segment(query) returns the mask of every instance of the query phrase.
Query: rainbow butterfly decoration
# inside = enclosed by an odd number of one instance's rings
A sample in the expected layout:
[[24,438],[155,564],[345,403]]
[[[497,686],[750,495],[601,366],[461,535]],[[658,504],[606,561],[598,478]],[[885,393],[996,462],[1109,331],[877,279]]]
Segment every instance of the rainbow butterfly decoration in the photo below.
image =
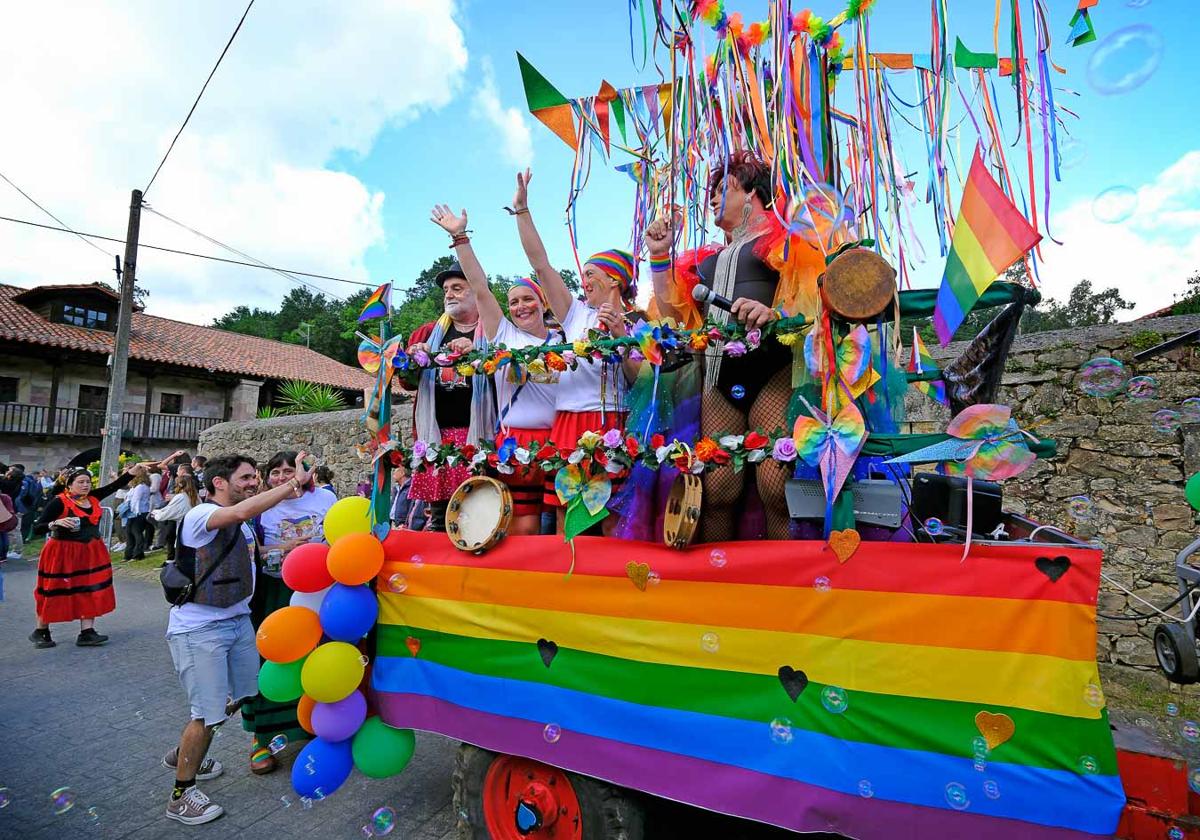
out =
[[853,402],[848,402],[832,417],[815,408],[801,397],[811,416],[798,416],[793,429],[793,437],[799,457],[808,464],[819,468],[826,494],[825,529],[827,537],[831,527],[833,504],[845,483],[855,460],[865,444],[867,433],[862,413]]
[[359,364],[367,373],[376,374],[376,381],[369,398],[366,410],[367,424],[373,435],[377,435],[380,429],[380,407],[396,368],[406,368],[408,360],[406,354],[401,350],[402,336],[398,335],[382,341],[377,337],[367,337],[359,334],[362,339],[357,352]]

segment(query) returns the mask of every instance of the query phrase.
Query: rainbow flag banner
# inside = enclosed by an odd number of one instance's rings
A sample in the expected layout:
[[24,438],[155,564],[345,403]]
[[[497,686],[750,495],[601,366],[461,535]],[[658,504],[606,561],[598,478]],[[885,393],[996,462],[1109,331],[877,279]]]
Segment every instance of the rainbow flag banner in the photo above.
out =
[[988,172],[977,146],[964,189],[933,317],[934,327],[942,347],[947,344],[981,295],[1005,269],[1036,245],[1041,238]]
[[[913,332],[913,343],[907,372],[914,373],[929,373],[940,372],[940,368],[930,353],[915,326]],[[944,404],[948,404],[945,381],[941,379],[916,381],[912,383],[919,391],[929,398]]]
[[857,838],[1072,838],[1112,834],[1125,801],[1095,662],[1095,612],[1101,551],[1083,547],[976,544],[968,561],[960,563],[961,547],[863,542],[843,564],[823,541],[737,542],[675,550],[658,545],[579,536],[573,575],[570,549],[557,537],[511,537],[481,556],[458,552],[441,533],[392,532],[380,580],[406,583],[382,586],[372,684],[381,716],[388,725],[432,731],[497,752],[523,756],[651,794],[797,831],[835,831]]
[[376,318],[384,318],[389,316],[390,308],[391,282],[379,286],[367,299],[357,319],[360,322]]

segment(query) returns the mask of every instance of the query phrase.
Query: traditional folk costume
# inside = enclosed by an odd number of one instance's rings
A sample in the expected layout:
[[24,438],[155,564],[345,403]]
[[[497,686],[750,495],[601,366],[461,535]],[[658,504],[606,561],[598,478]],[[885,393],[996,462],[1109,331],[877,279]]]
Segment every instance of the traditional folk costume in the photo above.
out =
[[[35,535],[49,534],[39,558],[37,583],[35,590],[35,609],[40,622],[47,624],[93,618],[112,612],[115,608],[115,594],[112,582],[111,557],[98,529],[103,510],[100,501],[128,484],[134,476],[127,473],[112,482],[97,489],[84,500],[76,501],[66,491],[51,498],[33,529]],[[78,517],[80,524],[78,531],[49,526],[51,522],[66,517]]]

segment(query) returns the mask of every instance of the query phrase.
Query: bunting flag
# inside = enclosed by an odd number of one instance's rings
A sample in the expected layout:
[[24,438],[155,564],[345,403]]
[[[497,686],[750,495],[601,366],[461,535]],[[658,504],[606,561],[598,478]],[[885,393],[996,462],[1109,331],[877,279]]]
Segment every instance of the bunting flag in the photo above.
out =
[[517,57],[530,113],[545,125],[573,149],[577,148],[577,139],[574,124],[574,117],[571,102],[562,94],[518,52]]
[[[940,369],[914,326],[912,353],[907,369],[908,373],[929,373],[940,372]],[[945,383],[942,379],[914,381],[913,385],[926,396],[947,405],[947,395]]]
[[357,319],[358,322],[379,318],[387,318],[390,312],[390,304],[391,282],[384,284],[375,290],[367,299]]
[[1041,238],[988,172],[977,145],[964,189],[933,317],[935,330],[942,346],[947,344],[981,295],[1005,269],[1036,245]]
[[[977,544],[970,565],[959,565],[960,546],[863,542],[844,564],[822,541],[732,542],[680,549],[627,540],[615,554],[610,539],[578,536],[575,573],[565,577],[571,549],[555,537],[509,537],[481,556],[458,551],[439,533],[401,531],[393,536],[378,581],[379,614],[371,680],[379,715],[388,726],[426,730],[503,754],[521,756],[676,801],[801,832],[829,831],[868,840],[905,837],[1046,840],[1079,840],[1112,834],[1125,803],[1095,658],[1095,612],[1102,552],[1082,545]],[[407,583],[401,592],[384,584],[399,574]],[[709,556],[717,548],[725,560],[718,569]]]
[[1089,8],[1096,4],[1090,0],[1080,0],[1076,12],[1069,21],[1070,31],[1066,39],[1074,48],[1095,41],[1097,38],[1093,22],[1090,17]]

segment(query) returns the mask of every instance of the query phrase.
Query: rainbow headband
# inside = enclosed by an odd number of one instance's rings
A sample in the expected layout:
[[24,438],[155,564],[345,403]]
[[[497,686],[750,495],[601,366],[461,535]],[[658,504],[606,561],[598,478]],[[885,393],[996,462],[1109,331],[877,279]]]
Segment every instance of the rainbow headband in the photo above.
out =
[[523,277],[516,277],[513,282],[513,286],[523,286],[532,290],[538,298],[544,308],[548,306],[547,298],[539,283],[531,278]]
[[620,283],[622,295],[633,295],[635,288],[635,271],[633,254],[619,249],[612,249],[599,252],[588,258],[587,262],[595,265],[611,277]]

